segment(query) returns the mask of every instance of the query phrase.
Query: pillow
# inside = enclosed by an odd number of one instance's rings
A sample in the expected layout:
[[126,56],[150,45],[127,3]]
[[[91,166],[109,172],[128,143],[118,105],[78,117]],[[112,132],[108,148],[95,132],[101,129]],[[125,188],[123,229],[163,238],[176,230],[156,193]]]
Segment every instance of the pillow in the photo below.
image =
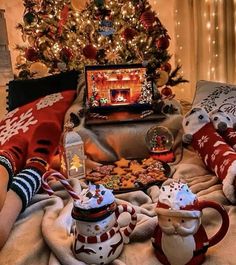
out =
[[34,79],[20,80],[14,80],[10,81],[8,85],[7,106],[7,111],[11,111],[18,107],[20,107],[37,99],[44,96],[58,92],[69,90],[77,90],[77,83],[79,75],[78,71],[72,70],[74,71],[69,71],[41,78]]
[[205,108],[207,112],[209,112],[215,109],[219,109],[226,113],[232,118],[235,123],[236,121],[236,85],[229,84],[225,83],[216,82],[201,80],[197,82],[196,88],[195,97],[193,101],[193,107],[196,106],[200,106]]
[[0,122],[0,145],[2,146],[14,136],[20,134],[20,136],[28,141],[30,141],[35,128],[41,122],[48,121],[52,121],[58,123],[62,128],[64,120],[64,116],[67,110],[74,100],[75,99],[76,91],[74,90],[65,91],[56,93],[45,96],[23,106],[16,108],[8,113],[6,115],[4,119]]

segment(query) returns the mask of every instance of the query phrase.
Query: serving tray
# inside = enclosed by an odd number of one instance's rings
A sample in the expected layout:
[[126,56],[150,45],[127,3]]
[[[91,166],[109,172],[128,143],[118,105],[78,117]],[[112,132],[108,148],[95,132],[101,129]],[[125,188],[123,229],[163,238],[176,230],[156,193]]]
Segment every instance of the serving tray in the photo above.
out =
[[163,182],[169,178],[171,174],[171,170],[170,166],[166,163],[152,158],[142,159],[144,160],[136,159],[128,160],[123,158],[113,163],[106,163],[91,170],[86,176],[86,181],[96,184],[100,184],[104,185],[107,189],[112,189],[114,193],[121,193],[134,191],[139,190],[144,190],[148,188],[153,185],[161,186]]

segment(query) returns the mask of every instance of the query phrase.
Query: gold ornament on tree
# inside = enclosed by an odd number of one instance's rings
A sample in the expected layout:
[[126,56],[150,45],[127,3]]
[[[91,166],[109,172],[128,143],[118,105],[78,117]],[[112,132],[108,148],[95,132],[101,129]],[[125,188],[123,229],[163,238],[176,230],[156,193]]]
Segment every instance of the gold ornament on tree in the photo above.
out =
[[84,32],[86,32],[89,40],[92,41],[93,37],[94,32],[95,34],[95,29],[93,25],[91,23],[87,23],[89,24],[86,24],[84,28]]
[[85,0],[71,0],[71,5],[73,9],[77,11],[81,11],[85,9],[86,7],[87,1]]
[[34,77],[38,77],[36,78],[43,77],[44,77],[48,75],[48,68],[44,63],[40,62],[35,62],[31,64],[30,68],[30,72],[33,76]]
[[26,63],[26,59],[23,55],[19,55],[16,57],[16,61],[17,65],[25,64]]
[[117,51],[113,50],[110,50],[112,51],[108,51],[106,54],[106,55],[105,59],[109,61],[107,62],[118,63],[121,58],[120,57],[119,53]]
[[28,43],[31,45],[29,46],[34,46],[35,44],[35,38],[33,36],[29,36],[28,39]]
[[54,58],[54,53],[48,48],[44,50],[42,51],[44,52],[42,52],[45,58],[51,59],[50,60]]
[[157,72],[158,76],[156,85],[159,87],[163,86],[168,82],[169,76],[167,72],[162,70],[160,70]]

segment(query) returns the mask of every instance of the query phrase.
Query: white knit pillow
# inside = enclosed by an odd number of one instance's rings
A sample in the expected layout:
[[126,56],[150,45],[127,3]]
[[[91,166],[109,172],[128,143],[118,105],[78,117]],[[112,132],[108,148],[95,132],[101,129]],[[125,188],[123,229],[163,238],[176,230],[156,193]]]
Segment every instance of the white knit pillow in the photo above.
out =
[[236,85],[235,85],[224,83],[209,81],[201,80],[197,82],[196,88],[195,97],[193,101],[193,106],[200,106],[205,108],[207,112],[209,112],[215,109],[220,109],[231,116],[234,121],[236,122]]

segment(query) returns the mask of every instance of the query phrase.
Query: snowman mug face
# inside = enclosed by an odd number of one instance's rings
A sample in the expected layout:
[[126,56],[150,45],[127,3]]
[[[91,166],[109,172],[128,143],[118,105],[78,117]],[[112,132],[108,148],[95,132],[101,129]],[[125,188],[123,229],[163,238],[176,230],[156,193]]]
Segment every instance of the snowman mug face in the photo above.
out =
[[[85,216],[85,212],[83,209],[79,209],[75,206],[72,211],[72,216],[76,221],[76,231],[74,239],[73,247],[73,251],[75,256],[78,260],[83,261],[87,264],[108,264],[118,257],[123,249],[123,245],[129,243],[129,237],[135,227],[137,222],[137,218],[136,213],[134,208],[128,205],[123,204],[117,206],[115,202],[110,205],[106,205],[101,208],[91,210]],[[124,211],[130,214],[131,218],[130,222],[127,227],[121,230],[117,221],[119,217]],[[109,211],[104,211],[105,209],[109,209]]]
[[78,233],[88,236],[95,236],[105,232],[109,230],[114,226],[116,222],[116,218],[115,213],[113,213],[109,216],[99,221],[94,222],[82,221],[81,220],[76,222],[76,228]]

